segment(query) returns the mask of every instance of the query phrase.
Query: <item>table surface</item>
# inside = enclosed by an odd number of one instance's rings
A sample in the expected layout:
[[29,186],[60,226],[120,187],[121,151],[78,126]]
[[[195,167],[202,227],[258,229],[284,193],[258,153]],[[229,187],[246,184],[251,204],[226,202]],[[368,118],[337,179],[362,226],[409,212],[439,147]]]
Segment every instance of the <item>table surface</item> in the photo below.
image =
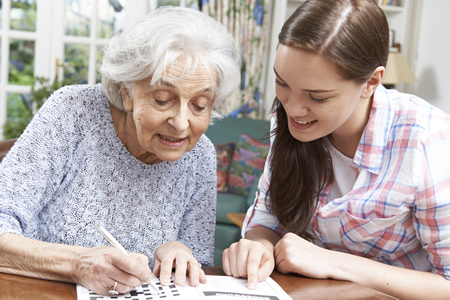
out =
[[244,219],[245,219],[246,214],[244,213],[227,213],[227,218],[233,222],[236,225],[241,228],[242,228]]
[[[271,276],[293,299],[397,299],[375,290],[350,282],[333,280],[322,280],[307,278],[293,274],[285,275],[275,271]],[[55,299],[77,300],[76,284],[37,279],[7,274],[0,273],[0,300],[35,299]],[[207,275],[224,275],[222,267],[203,267]]]

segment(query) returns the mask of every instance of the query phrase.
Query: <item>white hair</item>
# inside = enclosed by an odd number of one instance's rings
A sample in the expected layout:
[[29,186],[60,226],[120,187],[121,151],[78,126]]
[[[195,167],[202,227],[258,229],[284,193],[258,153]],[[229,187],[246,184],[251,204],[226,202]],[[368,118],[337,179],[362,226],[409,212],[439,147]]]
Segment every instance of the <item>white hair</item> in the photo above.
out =
[[170,66],[176,62],[178,58],[183,58],[186,63],[184,74],[173,80],[179,80],[184,78],[194,71],[199,63],[203,64],[209,73],[211,80],[217,80],[211,83],[214,88],[214,99],[213,118],[218,116],[216,110],[223,100],[230,96],[240,84],[240,55],[236,44],[231,35],[223,25],[205,14],[190,8],[170,7],[162,7],[141,19],[124,31],[111,39],[109,46],[104,48],[104,56],[100,70],[102,77],[102,86],[111,103],[121,110],[126,111],[122,99],[120,82],[124,84],[128,91],[132,91],[134,82],[152,77],[151,84],[158,82]]

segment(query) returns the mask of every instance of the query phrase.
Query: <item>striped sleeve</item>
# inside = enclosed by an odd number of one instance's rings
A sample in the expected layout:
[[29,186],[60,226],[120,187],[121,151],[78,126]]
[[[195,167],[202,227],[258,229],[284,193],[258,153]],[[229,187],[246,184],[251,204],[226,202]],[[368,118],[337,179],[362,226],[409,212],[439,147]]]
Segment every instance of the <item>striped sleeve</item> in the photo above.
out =
[[422,164],[423,185],[418,187],[416,194],[414,214],[414,224],[419,239],[422,243],[423,247],[428,253],[427,258],[430,263],[432,272],[442,275],[448,280],[450,280],[450,160],[445,158],[448,154],[448,149],[450,149],[450,137],[447,130],[445,137],[443,130],[430,135],[424,149]]

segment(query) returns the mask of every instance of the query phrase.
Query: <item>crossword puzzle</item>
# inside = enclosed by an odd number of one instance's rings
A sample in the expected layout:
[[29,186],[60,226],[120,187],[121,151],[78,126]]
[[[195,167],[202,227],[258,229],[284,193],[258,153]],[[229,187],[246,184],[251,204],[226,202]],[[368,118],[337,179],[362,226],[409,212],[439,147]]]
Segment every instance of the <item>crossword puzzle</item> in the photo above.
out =
[[248,290],[246,279],[227,276],[207,276],[207,283],[194,287],[190,285],[187,277],[186,286],[176,286],[174,282],[174,273],[172,273],[172,279],[169,285],[163,286],[160,284],[159,279],[152,275],[152,280],[156,285],[156,287],[159,291],[159,295],[146,283],[125,294],[117,295],[108,295],[104,296],[96,294],[81,285],[77,284],[77,300],[154,300],[161,299],[168,300],[173,299],[177,300],[208,299],[254,299],[293,300],[271,277],[258,284],[255,290]]
[[146,283],[139,287],[137,287],[133,290],[127,293],[121,295],[113,296],[106,296],[98,295],[90,291],[89,292],[89,300],[95,300],[99,299],[104,300],[114,299],[121,300],[143,300],[164,299],[177,297],[181,296],[176,286],[171,279],[171,284],[167,286],[163,286],[158,282],[156,284],[159,290],[159,295],[155,294],[150,288],[148,284]]

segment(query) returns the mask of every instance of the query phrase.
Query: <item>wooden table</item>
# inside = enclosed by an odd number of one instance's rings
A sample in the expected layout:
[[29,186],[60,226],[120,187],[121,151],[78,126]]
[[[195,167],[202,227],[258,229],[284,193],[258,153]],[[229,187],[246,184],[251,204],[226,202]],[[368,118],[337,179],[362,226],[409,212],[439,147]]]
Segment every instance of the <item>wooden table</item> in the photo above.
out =
[[243,224],[243,222],[245,219],[246,214],[244,213],[227,213],[227,218],[231,221],[236,225],[241,228],[242,228]]
[[[329,300],[334,299],[397,299],[390,296],[354,283],[334,280],[321,280],[306,278],[295,274],[289,275],[285,275],[276,271],[270,276],[294,299],[325,299]],[[4,300],[33,299],[33,300],[48,299],[61,300],[59,299],[76,300],[77,298],[75,284],[36,279],[19,276],[0,273],[0,300]],[[206,275],[224,275],[222,267],[204,267]]]

